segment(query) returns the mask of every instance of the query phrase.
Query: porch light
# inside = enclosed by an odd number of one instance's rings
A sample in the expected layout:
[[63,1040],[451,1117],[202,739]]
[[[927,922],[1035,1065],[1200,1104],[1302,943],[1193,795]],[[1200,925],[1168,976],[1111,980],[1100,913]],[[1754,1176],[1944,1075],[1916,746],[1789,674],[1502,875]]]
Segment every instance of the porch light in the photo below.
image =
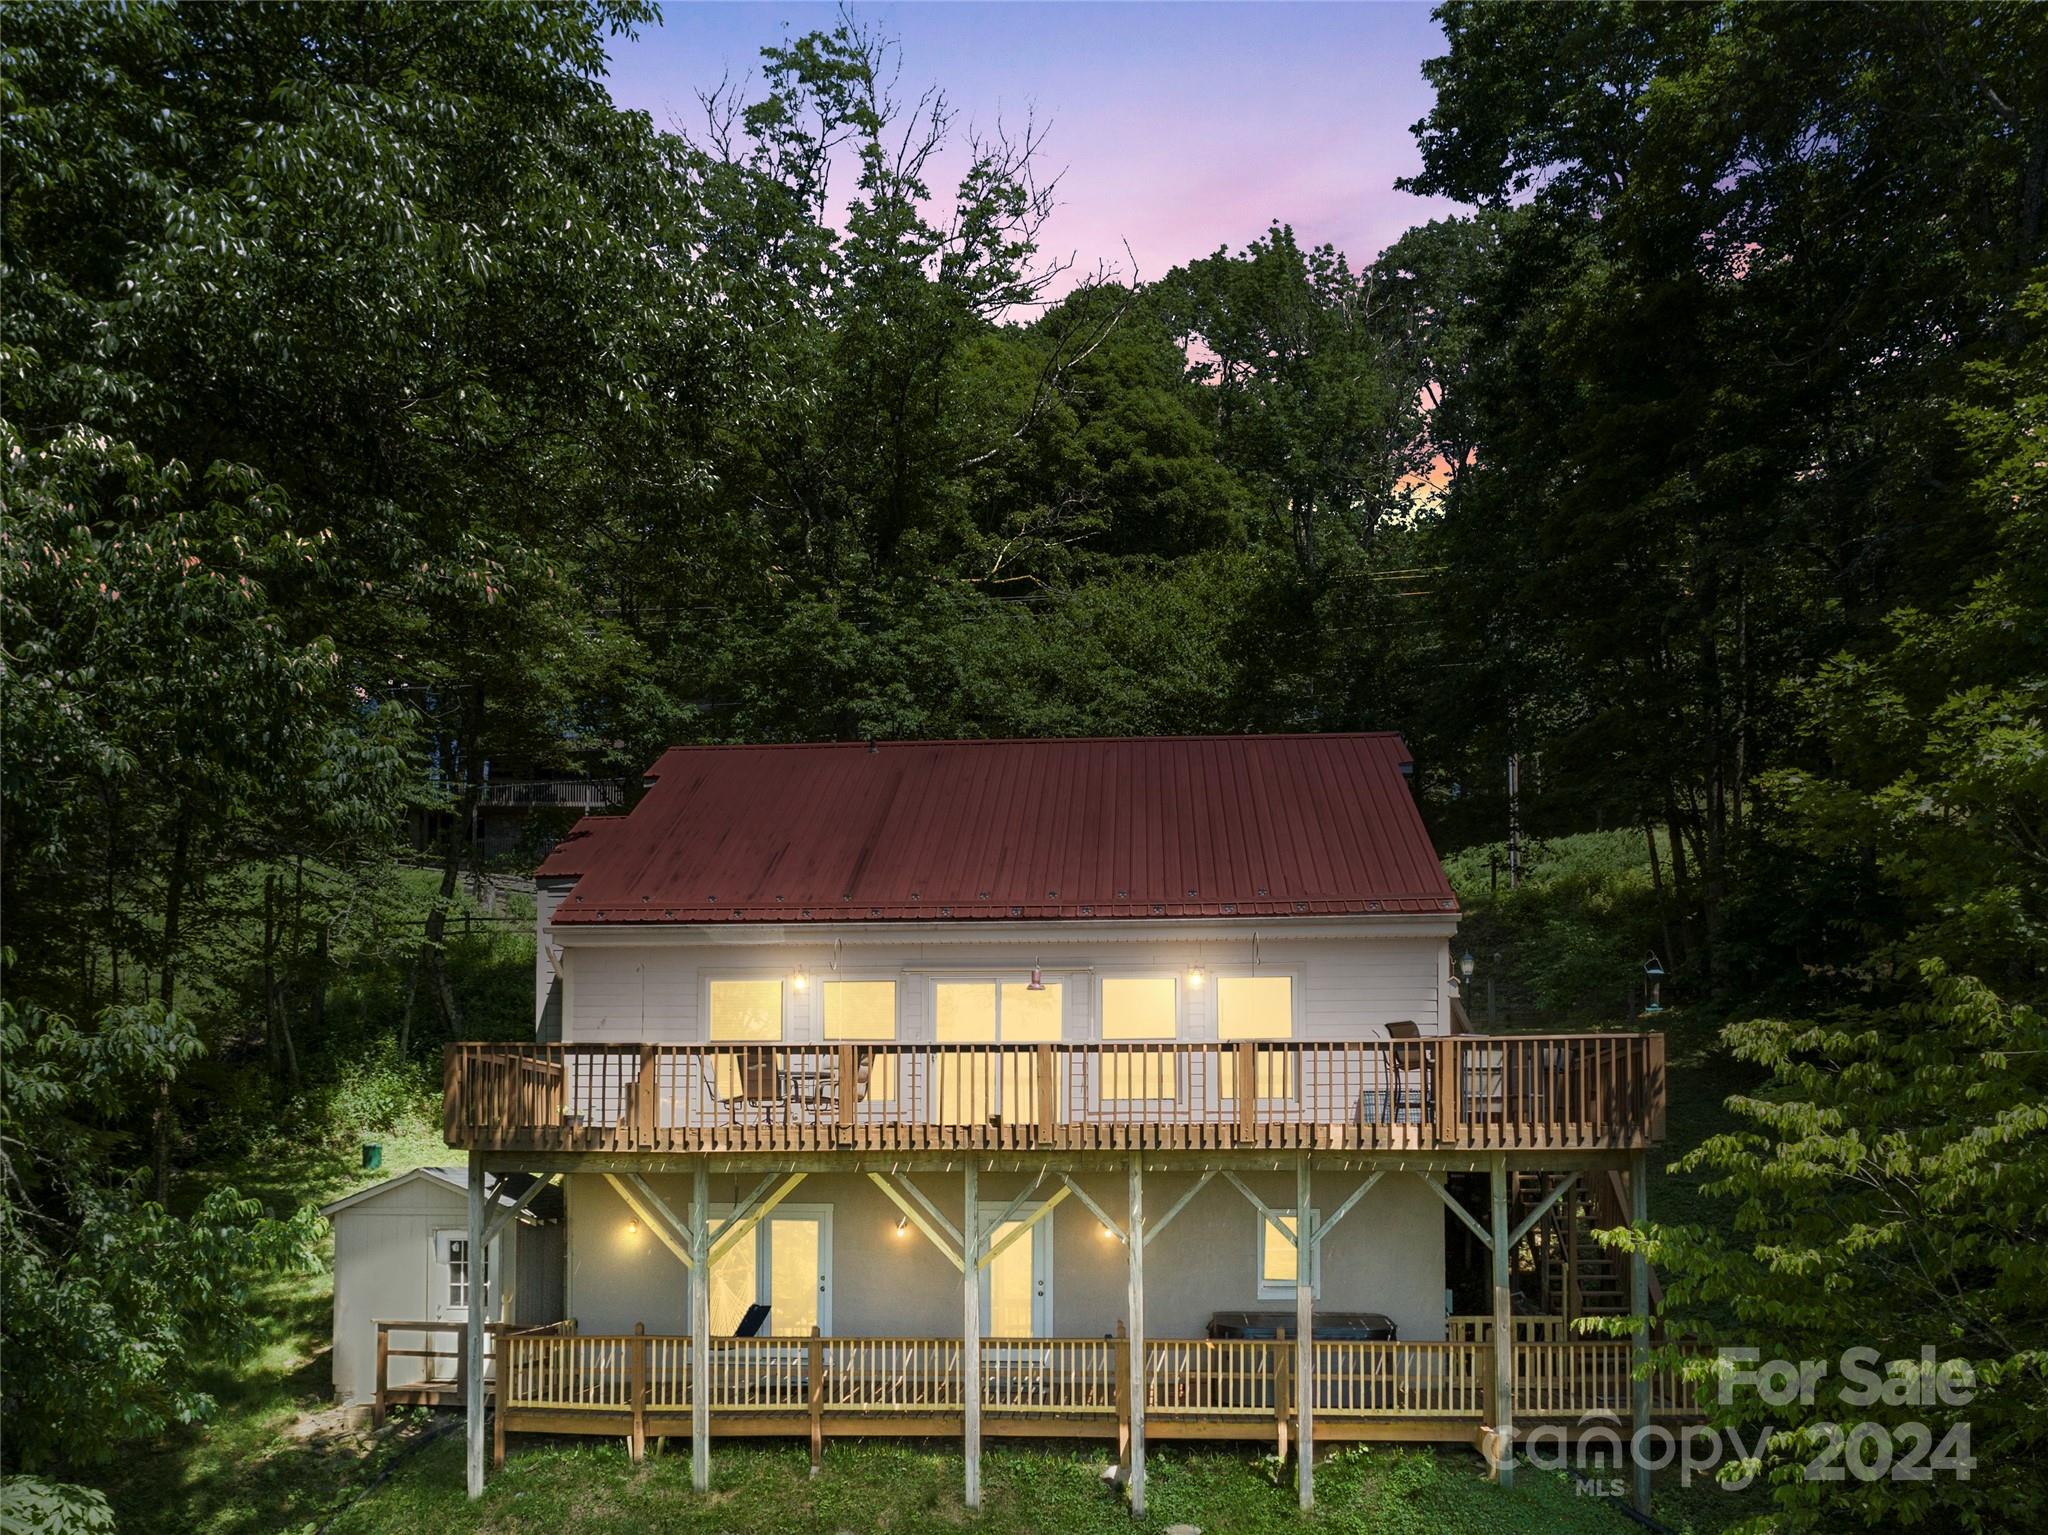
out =
[[1033,965],[1026,990],[1040,993],[1046,989],[1042,976],[1042,972],[1039,966]]
[[794,990],[800,993],[806,991],[809,983],[807,970],[800,966],[792,971],[790,979]]
[[907,1215],[900,1216],[894,1226],[895,1234],[900,1237],[907,1234],[909,1224]]
[[1205,983],[1205,970],[1198,965],[1191,968],[1187,975],[1188,986],[1193,989],[1200,989]]
[[636,1237],[639,1233],[639,1227],[637,1221],[629,1219],[625,1226],[625,1232],[630,1237]]

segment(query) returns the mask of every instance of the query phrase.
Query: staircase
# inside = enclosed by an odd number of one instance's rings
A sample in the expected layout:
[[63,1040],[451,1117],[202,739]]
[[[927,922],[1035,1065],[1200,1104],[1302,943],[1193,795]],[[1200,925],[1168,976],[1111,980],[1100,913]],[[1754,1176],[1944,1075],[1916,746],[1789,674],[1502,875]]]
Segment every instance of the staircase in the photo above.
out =
[[[1626,1257],[1603,1246],[1593,1237],[1593,1231],[1626,1223],[1626,1202],[1617,1181],[1605,1172],[1587,1172],[1532,1228],[1514,1259],[1526,1292],[1538,1298],[1544,1315],[1567,1317],[1626,1314],[1630,1308],[1628,1263]],[[1548,1195],[1562,1176],[1544,1173],[1518,1173],[1511,1189],[1511,1224],[1519,1224]],[[1653,1271],[1651,1285],[1653,1310],[1661,1297]]]

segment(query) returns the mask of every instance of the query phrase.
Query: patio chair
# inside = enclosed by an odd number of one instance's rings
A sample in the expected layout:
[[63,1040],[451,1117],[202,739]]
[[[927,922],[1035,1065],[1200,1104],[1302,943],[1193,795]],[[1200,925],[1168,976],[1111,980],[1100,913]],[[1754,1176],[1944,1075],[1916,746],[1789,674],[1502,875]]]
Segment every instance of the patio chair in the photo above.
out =
[[[1395,1048],[1388,1049],[1385,1078],[1377,1085],[1365,1088],[1360,1114],[1365,1123],[1407,1125],[1423,1123],[1428,1076],[1419,1043],[1423,1036],[1418,1024],[1411,1020],[1398,1020],[1385,1025],[1385,1035]],[[1412,1042],[1415,1049],[1399,1048]]]

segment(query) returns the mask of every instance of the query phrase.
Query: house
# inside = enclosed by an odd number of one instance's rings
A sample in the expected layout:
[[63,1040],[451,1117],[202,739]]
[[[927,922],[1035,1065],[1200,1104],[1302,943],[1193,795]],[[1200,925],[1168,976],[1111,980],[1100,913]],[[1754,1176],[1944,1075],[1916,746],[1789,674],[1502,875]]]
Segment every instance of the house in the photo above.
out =
[[[335,1235],[335,1299],[331,1361],[335,1399],[344,1405],[455,1401],[460,1351],[453,1345],[471,1305],[466,1168],[423,1167],[386,1179],[322,1207]],[[511,1217],[489,1246],[481,1277],[486,1308],[513,1325],[552,1322],[563,1315],[561,1196],[558,1190],[535,1190],[525,1203],[520,1198],[536,1180],[490,1175],[484,1189],[488,1209]],[[501,1295],[497,1275],[511,1276]]]
[[[1467,1032],[1449,963],[1459,912],[1410,790],[1408,753],[1393,734],[684,747],[664,754],[630,815],[584,819],[539,869],[535,1043],[451,1045],[446,1064],[446,1139],[469,1156],[472,1232],[489,1233],[488,1179],[523,1172],[561,1181],[566,1237],[563,1327],[504,1337],[494,1393],[485,1392],[481,1337],[467,1339],[471,1490],[482,1487],[488,1393],[497,1437],[527,1431],[689,1436],[698,1486],[719,1434],[903,1434],[960,1436],[968,1504],[978,1501],[980,1440],[996,1434],[1098,1435],[1114,1443],[1134,1508],[1142,1511],[1147,1438],[1292,1437],[1306,1507],[1316,1440],[1443,1440],[1481,1447],[1506,1479],[1516,1421],[1680,1408],[1628,1376],[1637,1342],[1571,1340],[1561,1315],[1523,1313],[1580,1295],[1581,1226],[1641,1214],[1644,1154],[1663,1130],[1662,1038],[1651,1034],[1488,1037]],[[1644,1296],[1648,1271],[1638,1263],[1614,1309]]]

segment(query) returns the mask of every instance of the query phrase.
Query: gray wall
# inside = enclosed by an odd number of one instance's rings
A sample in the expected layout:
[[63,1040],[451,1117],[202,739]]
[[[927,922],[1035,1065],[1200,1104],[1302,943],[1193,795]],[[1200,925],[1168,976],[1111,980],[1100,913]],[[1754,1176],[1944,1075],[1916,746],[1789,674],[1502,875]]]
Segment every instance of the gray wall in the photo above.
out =
[[[898,1209],[863,1175],[813,1174],[788,1197],[791,1205],[828,1204],[833,1208],[832,1332],[839,1335],[955,1335],[961,1323],[960,1275],[915,1229],[897,1233]],[[1320,1309],[1382,1311],[1394,1319],[1404,1340],[1440,1339],[1444,1334],[1444,1206],[1413,1174],[1390,1173],[1345,1218],[1325,1247]],[[569,1245],[568,1311],[586,1333],[687,1331],[685,1269],[648,1231],[627,1232],[635,1217],[601,1176],[567,1178]],[[1219,1177],[1146,1250],[1148,1331],[1158,1337],[1199,1337],[1215,1310],[1288,1309],[1292,1301],[1260,1300],[1257,1293],[1257,1212]],[[1126,1315],[1124,1250],[1072,1196],[1053,1212],[1054,1329],[1062,1337],[1110,1335]],[[1156,1220],[1194,1181],[1191,1176],[1154,1173],[1146,1179],[1147,1209]],[[958,1173],[918,1175],[919,1185],[957,1224],[963,1188]],[[1122,1176],[1092,1174],[1081,1182],[1106,1212],[1121,1221],[1127,1203]],[[1354,1172],[1319,1175],[1313,1200],[1326,1215],[1333,1212],[1360,1180]],[[1253,1174],[1245,1182],[1276,1209],[1293,1204],[1293,1175]],[[988,1175],[981,1180],[983,1202],[1006,1202],[1028,1182],[1024,1175]],[[685,1174],[648,1180],[673,1208],[687,1215],[691,1180]],[[756,1175],[713,1177],[712,1203],[730,1205],[752,1188]]]

